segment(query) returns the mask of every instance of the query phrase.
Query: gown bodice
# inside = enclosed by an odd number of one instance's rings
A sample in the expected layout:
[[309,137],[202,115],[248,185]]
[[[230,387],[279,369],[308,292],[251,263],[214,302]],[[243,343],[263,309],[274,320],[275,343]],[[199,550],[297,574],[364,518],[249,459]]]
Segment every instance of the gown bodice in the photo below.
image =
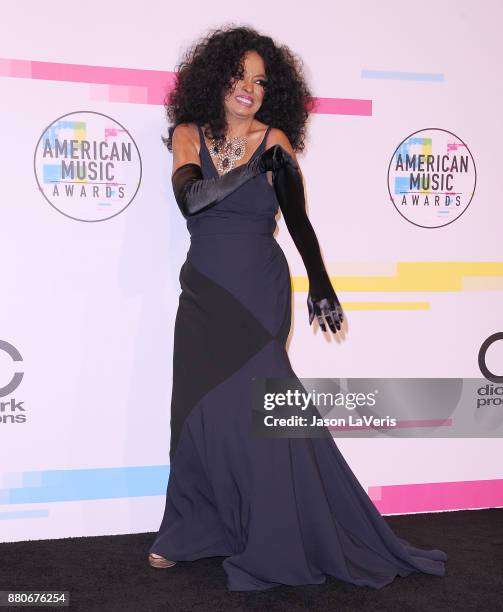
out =
[[[266,172],[250,179],[218,203],[187,219],[187,227],[191,236],[212,234],[243,233],[273,234],[276,228],[276,222],[275,217],[279,207],[274,188],[268,182]],[[204,138],[202,128],[198,124],[198,129],[200,141],[200,150],[199,154],[203,177],[219,179],[219,174],[213,162]],[[268,126],[261,142],[250,159],[253,159],[265,150],[266,142],[271,126]]]

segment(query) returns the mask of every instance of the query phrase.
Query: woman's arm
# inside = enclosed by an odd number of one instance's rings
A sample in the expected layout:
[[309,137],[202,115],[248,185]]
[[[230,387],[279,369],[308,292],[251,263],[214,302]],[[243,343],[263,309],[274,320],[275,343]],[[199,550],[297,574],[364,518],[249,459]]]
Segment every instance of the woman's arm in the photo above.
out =
[[187,218],[194,215],[207,208],[215,205],[247,181],[261,173],[278,169],[285,161],[282,148],[278,146],[269,149],[260,155],[220,176],[204,179],[199,159],[199,155],[193,137],[190,126],[186,124],[180,124],[174,129],[172,144],[174,158],[173,162],[172,185],[176,201],[183,216]]
[[290,156],[294,163],[286,164],[273,173],[273,186],[288,230],[303,260],[309,280],[308,302],[309,320],[310,325],[315,315],[322,330],[327,331],[322,317],[325,317],[330,328],[334,333],[340,329],[344,317],[342,308],[326,271],[315,232],[305,210],[305,199],[302,175],[293,150],[286,136],[281,130],[274,130],[280,133],[273,136],[272,143],[284,145],[286,157]]

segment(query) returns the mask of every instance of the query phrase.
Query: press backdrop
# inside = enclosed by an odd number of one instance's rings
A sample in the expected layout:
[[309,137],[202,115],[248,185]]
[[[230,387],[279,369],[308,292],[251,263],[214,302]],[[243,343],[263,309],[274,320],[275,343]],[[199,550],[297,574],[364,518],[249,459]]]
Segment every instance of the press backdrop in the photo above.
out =
[[[307,324],[305,269],[280,216],[277,237],[289,260],[294,292],[293,325],[288,352],[297,375],[303,377],[480,377],[479,350],[489,337],[485,363],[493,373],[503,373],[503,308],[502,206],[499,197],[502,129],[502,5],[496,1],[328,1],[303,4],[283,1],[169,3],[91,0],[5,3],[0,24],[1,175],[0,246],[2,290],[0,304],[0,540],[16,540],[157,530],[161,518],[169,469],[169,417],[174,319],[180,290],[178,275],[189,245],[189,236],[172,194],[170,180],[172,157],[160,140],[167,128],[161,101],[173,81],[173,71],[185,47],[214,26],[250,24],[300,54],[318,106],[310,118],[306,153],[299,156],[306,182],[308,209],[330,273],[349,320],[344,337],[328,339]],[[502,439],[446,439],[340,440],[340,449],[379,509],[386,514],[503,506]],[[418,183],[408,184],[407,155],[447,156],[447,167],[418,169]],[[91,146],[83,161],[81,141],[104,144],[115,153],[110,165],[100,162],[100,150]],[[75,170],[76,180],[63,179],[63,167]],[[53,154],[56,141],[66,140],[68,148]],[[438,184],[421,183],[428,173],[437,175]]]

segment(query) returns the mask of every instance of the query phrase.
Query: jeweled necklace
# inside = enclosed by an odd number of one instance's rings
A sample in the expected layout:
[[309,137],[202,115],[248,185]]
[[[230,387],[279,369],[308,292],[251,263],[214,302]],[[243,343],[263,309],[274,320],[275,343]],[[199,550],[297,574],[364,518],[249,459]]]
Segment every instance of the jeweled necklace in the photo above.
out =
[[210,153],[215,162],[216,167],[219,173],[223,174],[231,170],[234,166],[235,161],[239,160],[244,156],[246,148],[247,140],[246,136],[237,136],[230,139],[225,138],[223,144],[219,147],[215,138],[211,139]]

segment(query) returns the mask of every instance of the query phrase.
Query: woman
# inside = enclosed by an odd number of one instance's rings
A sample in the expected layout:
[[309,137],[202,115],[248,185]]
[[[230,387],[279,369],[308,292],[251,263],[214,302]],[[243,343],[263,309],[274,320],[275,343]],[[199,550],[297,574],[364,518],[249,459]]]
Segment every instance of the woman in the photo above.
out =
[[444,576],[446,555],[440,550],[421,550],[396,537],[354,476],[331,436],[319,438],[269,438],[250,435],[251,378],[262,377],[295,377],[285,347],[291,320],[291,282],[287,261],[273,234],[279,207],[306,267],[309,283],[307,302],[309,324],[316,318],[323,332],[338,333],[344,314],[322,261],[317,238],[306,214],[302,177],[295,152],[303,150],[310,95],[299,62],[292,53],[249,27],[218,29],[193,47],[179,68],[177,83],[166,107],[172,124],[166,144],[173,152],[172,189],[191,236],[190,247],[180,273],[181,292],[175,326],[171,428],[170,471],[165,510],[159,532],[150,549],[149,562],[154,567],[172,567],[176,561],[223,555],[229,591],[264,590],[279,585],[322,584],[328,574],[354,584],[381,588],[398,576],[420,571]]

